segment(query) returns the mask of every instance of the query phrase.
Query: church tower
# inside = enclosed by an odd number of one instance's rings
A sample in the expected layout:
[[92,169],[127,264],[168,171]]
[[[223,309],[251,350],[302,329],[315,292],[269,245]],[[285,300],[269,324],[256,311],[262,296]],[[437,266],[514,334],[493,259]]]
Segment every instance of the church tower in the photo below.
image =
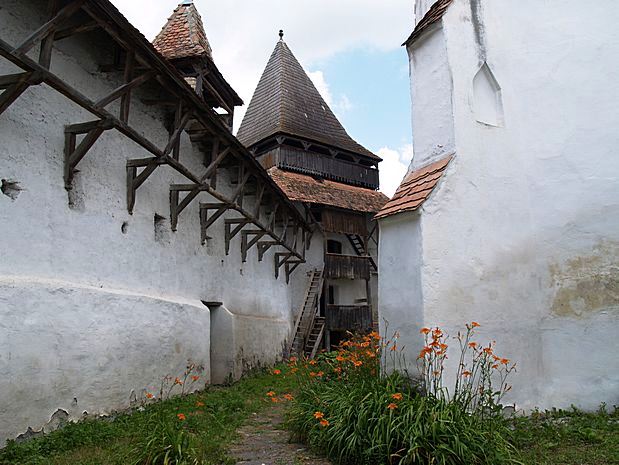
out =
[[175,66],[200,96],[211,106],[217,109],[226,125],[232,130],[234,107],[243,105],[243,101],[225,79],[216,66],[213,59],[211,46],[206,35],[202,20],[192,0],[184,0],[174,11],[162,29],[153,42],[154,47]]
[[[314,297],[309,293],[298,315],[293,350],[299,352],[304,350],[308,356],[320,346],[323,333],[326,347],[339,342],[347,331],[367,331],[377,323],[374,286],[376,279],[377,227],[372,218],[386,202],[387,198],[377,190],[379,186],[378,164],[381,159],[351,138],[322,97],[284,40],[280,30],[280,37],[261,77],[239,130],[237,137],[253,154],[283,191],[307,216],[314,226],[314,240],[322,241],[323,249],[309,288],[321,286]],[[307,303],[307,299],[315,299],[315,306]],[[309,316],[303,313],[311,307]]]

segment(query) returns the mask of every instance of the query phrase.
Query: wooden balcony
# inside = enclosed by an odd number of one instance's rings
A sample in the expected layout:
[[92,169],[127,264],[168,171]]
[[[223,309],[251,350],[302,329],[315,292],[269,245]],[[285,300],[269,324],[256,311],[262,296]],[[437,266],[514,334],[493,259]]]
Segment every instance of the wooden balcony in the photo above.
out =
[[370,270],[371,268],[370,257],[364,256],[343,255],[326,253],[325,256],[325,277],[331,279],[362,279],[366,280],[370,279]]
[[370,305],[328,305],[325,313],[326,319],[326,326],[328,330],[341,331],[361,332],[370,330],[372,327],[372,314]]

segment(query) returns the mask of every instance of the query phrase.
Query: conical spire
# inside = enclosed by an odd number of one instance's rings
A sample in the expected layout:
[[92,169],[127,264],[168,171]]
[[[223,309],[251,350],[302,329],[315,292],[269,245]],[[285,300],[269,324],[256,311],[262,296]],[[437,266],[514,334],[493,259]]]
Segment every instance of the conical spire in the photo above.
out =
[[201,18],[195,6],[191,0],[184,0],[175,10],[153,42],[154,47],[167,59],[174,59],[192,57],[200,57],[205,55],[212,59],[212,51],[203,26]]
[[268,62],[252,98],[237,135],[239,140],[248,147],[278,133],[283,133],[315,141],[375,159],[380,159],[351,138],[328,106],[283,39],[283,31],[280,31],[280,37]]

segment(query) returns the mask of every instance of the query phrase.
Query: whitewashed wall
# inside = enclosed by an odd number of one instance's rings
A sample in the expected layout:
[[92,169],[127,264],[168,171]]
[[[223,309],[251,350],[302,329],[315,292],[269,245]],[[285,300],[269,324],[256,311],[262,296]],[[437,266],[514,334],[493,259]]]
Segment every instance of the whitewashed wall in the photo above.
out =
[[[215,238],[201,246],[198,200],[208,201],[208,195],[193,202],[180,216],[178,232],[172,233],[166,219],[159,236],[155,238],[154,213],[169,218],[169,184],[186,181],[166,167],[158,169],[139,190],[133,216],[126,211],[126,159],[150,156],[136,145],[114,131],[105,132],[78,167],[73,208],[69,205],[63,179],[64,125],[95,119],[44,85],[31,88],[0,117],[0,178],[20,183],[17,197],[0,196],[0,444],[32,428],[36,432],[49,423],[53,414],[61,409],[72,419],[127,407],[131,394],[156,387],[164,375],[181,373],[188,359],[205,367],[202,380],[208,382],[210,369],[210,312],[200,301],[221,301],[235,317],[236,362],[243,368],[276,361],[291,330],[292,314],[306,279],[303,269],[296,272],[290,285],[274,278],[273,249],[258,263],[255,248],[250,251],[247,262],[241,264],[239,235],[232,243],[230,256],[224,256],[223,221],[216,222],[209,234]],[[120,76],[99,73],[97,65],[110,61],[100,35],[92,33],[59,42],[51,68],[93,99],[105,95],[119,85]],[[44,19],[45,2],[4,0],[0,9],[1,38],[18,45]],[[130,124],[163,147],[168,142],[161,109],[143,106],[139,101],[149,91],[147,86],[134,97]],[[182,160],[198,173],[202,168],[202,156],[185,138],[181,151]],[[0,73],[7,74],[19,70],[1,60]],[[217,186],[227,186],[227,180],[222,175]]]
[[[560,2],[455,0],[443,20],[443,41],[425,40],[410,48],[413,95],[443,101],[445,88],[425,77],[419,57],[435,57],[440,62],[446,46],[449,70],[453,80],[453,114],[456,156],[435,192],[421,210],[419,226],[411,219],[382,221],[380,284],[381,313],[395,327],[401,327],[413,360],[419,343],[418,314],[407,310],[411,282],[416,282],[415,275],[403,275],[396,285],[385,281],[398,275],[384,269],[404,248],[407,262],[420,269],[423,325],[440,325],[453,333],[469,320],[481,322],[479,342],[496,339],[501,354],[519,363],[512,394],[508,399],[523,408],[577,405],[592,410],[604,401],[611,405],[619,403],[619,182],[619,134],[615,129],[619,123],[619,31],[615,26],[619,18],[619,5],[610,0],[591,2],[565,0]],[[495,126],[479,123],[473,78],[486,61],[500,87],[502,122]],[[415,167],[436,156],[417,142],[430,134],[439,145],[445,143],[433,132],[414,127]],[[387,243],[389,236],[403,240],[397,249]],[[451,115],[428,115],[439,124]],[[413,99],[413,114],[418,116],[417,99]],[[420,239],[411,233],[418,227],[421,232]]]

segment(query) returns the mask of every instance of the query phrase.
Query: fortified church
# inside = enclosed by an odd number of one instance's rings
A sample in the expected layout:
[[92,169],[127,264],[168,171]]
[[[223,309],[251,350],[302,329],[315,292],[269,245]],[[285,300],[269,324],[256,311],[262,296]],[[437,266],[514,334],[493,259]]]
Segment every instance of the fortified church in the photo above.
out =
[[[159,388],[163,376],[182,373],[188,363],[196,367],[202,382],[219,384],[239,377],[247,370],[295,354],[311,357],[339,343],[348,331],[365,331],[379,327],[383,333],[396,331],[411,374],[424,343],[420,328],[440,326],[453,337],[468,322],[479,322],[479,342],[497,341],[497,350],[518,363],[508,401],[520,409],[578,406],[587,409],[619,403],[619,209],[616,99],[619,94],[619,34],[610,1],[564,0],[561,7],[537,0],[415,0],[416,26],[404,45],[410,62],[414,158],[393,199],[378,192],[380,158],[356,142],[338,121],[280,34],[236,136],[232,132],[235,108],[244,103],[217,68],[201,17],[191,0],[180,3],[152,44],[107,0],[1,0],[0,25],[0,445],[51,431],[63,423],[125,409]],[[450,357],[444,375],[450,386],[459,357]]]
[[269,364],[289,353],[312,355],[340,341],[346,331],[377,327],[377,227],[373,217],[389,199],[378,191],[378,157],[350,138],[280,35],[236,137],[232,133],[234,109],[243,103],[218,69],[200,15],[191,1],[181,2],[151,45],[107,0],[25,1],[6,0],[0,10],[0,137],[3,141],[0,206],[0,405],[4,407],[0,441],[54,429],[59,423],[122,409],[157,387],[163,376],[181,372],[188,362],[197,365],[205,382],[219,383],[237,378],[250,367]]

